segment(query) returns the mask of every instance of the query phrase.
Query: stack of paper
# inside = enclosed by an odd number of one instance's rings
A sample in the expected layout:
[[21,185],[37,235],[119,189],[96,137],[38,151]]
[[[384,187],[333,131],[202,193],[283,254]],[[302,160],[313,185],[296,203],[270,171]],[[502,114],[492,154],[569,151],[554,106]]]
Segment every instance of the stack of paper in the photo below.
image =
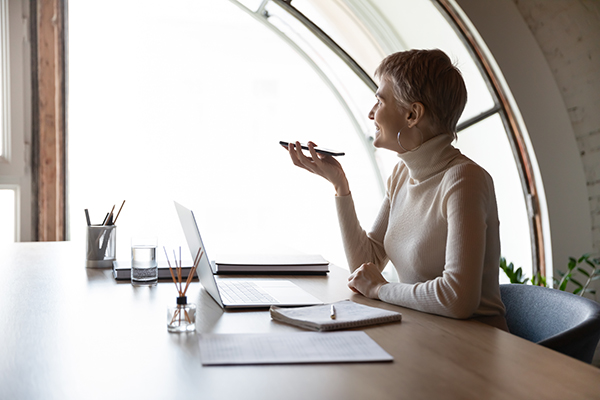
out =
[[287,273],[291,274],[300,273],[325,273],[329,272],[329,262],[319,255],[229,255],[225,256],[219,256],[215,261],[218,274],[237,273]]

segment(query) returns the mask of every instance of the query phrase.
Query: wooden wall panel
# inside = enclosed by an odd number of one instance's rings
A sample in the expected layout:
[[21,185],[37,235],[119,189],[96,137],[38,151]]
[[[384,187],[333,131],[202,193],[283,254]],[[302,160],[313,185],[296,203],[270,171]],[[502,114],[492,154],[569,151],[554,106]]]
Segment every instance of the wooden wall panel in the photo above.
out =
[[33,133],[37,139],[36,153],[33,157],[37,160],[35,169],[37,200],[37,241],[56,241],[65,240],[65,81],[65,51],[64,0],[35,0],[36,26],[34,69],[34,78],[37,95],[34,101],[34,109],[37,131]]

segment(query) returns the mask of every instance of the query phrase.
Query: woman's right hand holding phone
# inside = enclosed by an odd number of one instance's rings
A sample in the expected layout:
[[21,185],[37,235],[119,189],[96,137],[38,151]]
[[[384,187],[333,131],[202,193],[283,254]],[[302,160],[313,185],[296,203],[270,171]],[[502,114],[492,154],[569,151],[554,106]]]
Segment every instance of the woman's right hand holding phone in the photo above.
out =
[[332,156],[320,154],[316,152],[315,148],[316,144],[312,142],[308,142],[309,150],[311,157],[305,156],[299,142],[288,143],[288,150],[290,157],[295,165],[308,171],[323,177],[333,184],[336,191],[336,196],[345,196],[350,194],[349,185],[341,164]]

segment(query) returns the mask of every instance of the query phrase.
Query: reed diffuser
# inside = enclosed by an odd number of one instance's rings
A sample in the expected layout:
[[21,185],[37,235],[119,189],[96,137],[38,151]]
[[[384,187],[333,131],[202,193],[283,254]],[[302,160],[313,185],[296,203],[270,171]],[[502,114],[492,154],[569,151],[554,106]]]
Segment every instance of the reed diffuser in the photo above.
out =
[[175,307],[169,307],[167,311],[167,325],[168,331],[178,333],[195,331],[196,308],[194,304],[188,303],[186,293],[195,273],[199,262],[203,255],[202,248],[198,251],[192,267],[183,286],[181,251],[181,246],[179,249],[179,262],[175,250],[173,255],[175,267],[173,269],[166,250],[163,246],[172,279],[176,287],[178,294]]

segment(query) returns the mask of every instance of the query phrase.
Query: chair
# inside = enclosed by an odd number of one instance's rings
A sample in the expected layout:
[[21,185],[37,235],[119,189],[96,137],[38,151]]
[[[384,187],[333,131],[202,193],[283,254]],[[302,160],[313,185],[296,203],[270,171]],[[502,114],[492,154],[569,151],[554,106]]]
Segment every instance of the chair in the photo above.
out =
[[501,296],[506,308],[506,318],[509,330],[513,334],[580,360],[590,364],[600,337],[600,304],[593,301],[570,293],[543,287],[521,284],[505,284],[500,286]]

